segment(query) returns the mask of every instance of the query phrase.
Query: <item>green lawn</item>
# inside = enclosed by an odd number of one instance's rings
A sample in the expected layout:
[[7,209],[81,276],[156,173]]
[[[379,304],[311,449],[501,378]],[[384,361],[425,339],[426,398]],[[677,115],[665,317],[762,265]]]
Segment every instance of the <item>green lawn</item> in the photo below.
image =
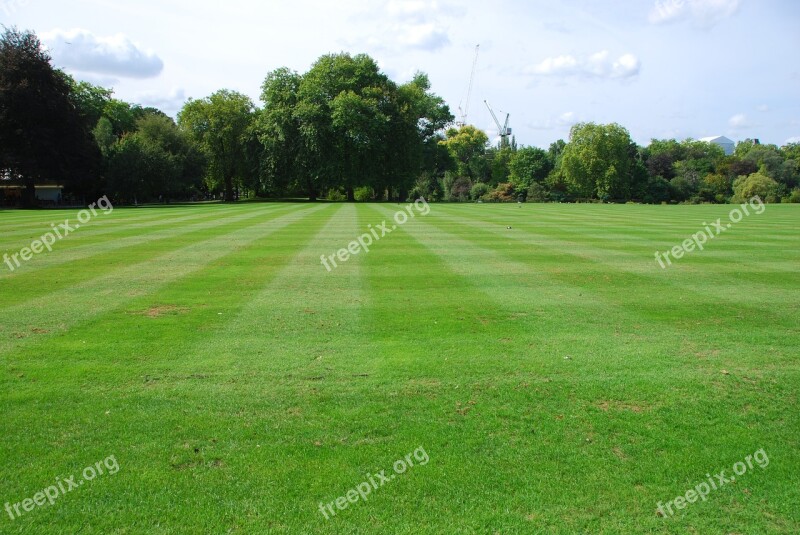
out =
[[[402,208],[394,204],[275,204],[125,209],[102,213],[12,272],[0,262],[0,507],[17,504],[50,486],[113,456],[118,468],[15,517],[0,509],[0,533],[215,533],[501,533],[645,533],[800,533],[800,206],[771,205],[663,270],[654,259],[721,216],[725,222],[730,206],[490,205],[434,205],[329,273],[319,262]],[[78,211],[0,212],[0,253],[15,253]],[[671,516],[659,517],[656,509],[723,470],[732,475],[732,467],[763,448],[768,460]],[[340,511],[334,502],[382,470],[397,477]],[[422,450],[429,461],[399,475],[392,464]],[[335,515],[326,520],[319,505],[332,503]]]

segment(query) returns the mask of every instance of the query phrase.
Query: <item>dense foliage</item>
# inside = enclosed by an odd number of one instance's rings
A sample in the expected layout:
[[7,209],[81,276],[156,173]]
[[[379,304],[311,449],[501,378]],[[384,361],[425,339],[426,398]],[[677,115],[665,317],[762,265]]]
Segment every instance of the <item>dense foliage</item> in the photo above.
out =
[[442,98],[432,93],[428,76],[419,72],[406,84],[395,84],[368,55],[331,54],[323,56],[304,75],[283,67],[268,73],[262,87],[260,108],[243,94],[223,89],[204,99],[188,101],[178,115],[178,123],[160,111],[115,99],[111,90],[78,81],[56,69],[34,34],[10,29],[2,35],[0,47],[0,180],[25,186],[24,204],[34,204],[34,184],[51,179],[64,184],[73,200],[108,193],[119,203],[219,198],[231,201],[247,197],[300,197],[335,200],[385,200],[424,197],[432,201],[543,202],[737,202],[759,194],[766,202],[800,201],[800,145],[763,145],[751,139],[738,143],[734,154],[727,157],[720,146],[698,141],[654,140],[645,148],[637,145],[623,126],[582,123],[572,127],[568,141],[558,140],[547,149],[518,146],[513,138],[493,147],[485,132],[471,125],[453,128],[453,116]]
[[22,201],[27,206],[35,205],[35,183],[56,176],[76,188],[91,189],[93,185],[83,180],[96,173],[100,155],[84,116],[76,105],[77,95],[67,76],[51,67],[51,59],[43,49],[37,37],[31,33],[22,33],[14,29],[5,30],[0,41],[0,176],[15,180],[24,186]]

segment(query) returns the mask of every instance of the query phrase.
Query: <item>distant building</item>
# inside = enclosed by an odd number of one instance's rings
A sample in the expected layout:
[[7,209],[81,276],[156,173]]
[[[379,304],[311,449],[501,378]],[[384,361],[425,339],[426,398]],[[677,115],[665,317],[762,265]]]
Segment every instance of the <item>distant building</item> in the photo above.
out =
[[[35,185],[35,195],[37,200],[44,205],[59,205],[62,201],[62,194],[64,186],[54,183],[42,183]],[[0,183],[0,206],[13,206],[21,204],[22,195],[25,188],[23,185],[15,184],[4,184],[4,181]]]
[[722,147],[726,155],[733,155],[735,147],[735,142],[726,137],[722,136],[713,136],[700,139],[700,141],[718,145]]

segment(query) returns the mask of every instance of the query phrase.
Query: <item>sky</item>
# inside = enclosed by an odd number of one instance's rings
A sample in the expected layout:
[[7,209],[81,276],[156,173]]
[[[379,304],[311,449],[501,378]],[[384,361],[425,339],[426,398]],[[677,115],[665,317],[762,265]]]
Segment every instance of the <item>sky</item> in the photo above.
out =
[[[484,102],[488,100],[502,122],[508,113],[518,144],[545,147],[557,139],[568,139],[571,126],[578,122],[619,123],[630,131],[634,140],[645,146],[652,138],[695,138],[724,135],[736,141],[751,138],[780,145],[800,140],[800,3],[795,0],[547,0],[500,0],[488,1],[413,0],[265,1],[157,0],[113,1],[105,0],[0,0],[0,25],[34,31],[47,46],[55,64],[77,78],[115,89],[116,98],[161,109],[174,117],[188,98],[198,99],[224,88],[243,92],[259,104],[261,84],[269,71],[286,66],[303,74],[323,53],[368,53],[392,79],[402,84],[420,70],[429,74],[433,91],[444,98],[456,116],[468,108],[467,122],[482,128],[494,139],[498,131]],[[471,99],[466,100],[476,45],[480,45]]]

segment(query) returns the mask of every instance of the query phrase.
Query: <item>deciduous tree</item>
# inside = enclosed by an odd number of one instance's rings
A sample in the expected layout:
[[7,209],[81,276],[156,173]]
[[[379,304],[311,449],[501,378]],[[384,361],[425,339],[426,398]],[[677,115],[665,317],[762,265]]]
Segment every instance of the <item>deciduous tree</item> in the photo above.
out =
[[570,140],[563,152],[562,169],[565,180],[579,197],[590,198],[625,200],[630,198],[631,187],[635,179],[636,147],[626,129],[617,124],[601,125],[590,123],[579,123],[571,129]]
[[12,29],[5,30],[0,38],[0,167],[14,177],[19,177],[25,186],[23,200],[26,206],[36,205],[35,187],[36,181],[47,180],[65,181],[70,188],[81,192],[96,188],[97,184],[93,183],[100,160],[99,151],[90,132],[90,128],[76,107],[67,77],[52,67],[50,56],[44,51],[38,38],[32,33]]
[[208,159],[208,178],[213,182],[224,184],[224,199],[229,202],[234,200],[234,184],[242,179],[243,175],[248,172],[246,147],[251,125],[254,118],[254,106],[249,97],[231,90],[221,90],[202,100],[189,100],[178,115],[178,123],[203,150]]

